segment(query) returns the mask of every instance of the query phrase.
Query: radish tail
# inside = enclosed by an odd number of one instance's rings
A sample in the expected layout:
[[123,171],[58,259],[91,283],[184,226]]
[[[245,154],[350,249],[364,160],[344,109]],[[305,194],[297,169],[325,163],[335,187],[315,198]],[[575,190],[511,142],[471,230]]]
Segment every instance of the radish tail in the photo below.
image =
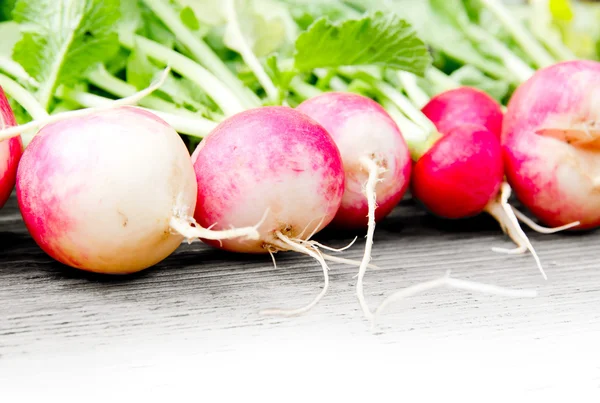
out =
[[503,182],[501,186],[501,191],[499,197],[495,200],[489,203],[484,210],[495,218],[499,223],[503,230],[515,243],[519,247],[509,250],[501,248],[492,248],[492,250],[499,253],[516,254],[524,253],[527,249],[531,252],[536,262],[537,266],[543,277],[547,281],[547,276],[542,266],[540,259],[530,241],[520,226],[517,218],[512,208],[508,203],[509,198],[511,193],[511,189],[507,182]]
[[279,231],[275,232],[281,243],[274,243],[274,245],[286,250],[293,250],[310,256],[317,260],[322,266],[324,278],[324,286],[321,292],[310,303],[303,307],[291,310],[281,309],[265,309],[260,312],[261,315],[283,316],[288,317],[297,316],[306,312],[313,308],[324,296],[326,294],[329,287],[329,278],[328,274],[329,268],[325,260],[319,251],[313,248],[309,248],[297,242],[292,240]]
[[445,286],[451,288],[460,289],[468,291],[476,291],[488,294],[516,298],[533,298],[537,296],[537,291],[533,290],[517,290],[486,284],[471,281],[456,279],[450,277],[450,270],[443,277],[425,282],[416,284],[396,292],[385,299],[376,310],[373,317],[372,328],[375,327],[377,319],[386,308],[393,303],[422,292]]

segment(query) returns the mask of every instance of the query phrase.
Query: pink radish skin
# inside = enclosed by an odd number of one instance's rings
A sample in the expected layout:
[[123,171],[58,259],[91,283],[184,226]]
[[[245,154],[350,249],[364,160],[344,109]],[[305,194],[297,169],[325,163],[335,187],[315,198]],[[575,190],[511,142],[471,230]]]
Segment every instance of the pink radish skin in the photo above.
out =
[[[20,136],[17,136],[0,142],[0,209],[6,203],[15,185],[17,169],[23,150],[22,142]],[[2,89],[0,87],[0,129],[7,127],[16,125],[16,121],[9,103]]]
[[600,63],[589,61],[568,61],[537,71],[534,76],[518,88],[509,103],[504,124],[502,139],[507,178],[521,202],[538,218],[549,226],[565,225],[574,221],[580,221],[579,229],[590,229],[600,225],[600,162],[599,158],[600,132]]
[[341,205],[332,224],[342,228],[367,228],[365,251],[358,273],[356,286],[357,294],[362,310],[368,319],[372,319],[372,314],[365,300],[363,290],[363,281],[371,256],[375,223],[389,214],[402,198],[408,186],[412,165],[408,147],[397,125],[383,108],[374,101],[366,97],[350,93],[330,92],[318,96],[301,103],[297,109],[313,118],[327,129],[332,136],[341,152],[345,173],[345,190]]
[[225,250],[246,253],[265,253],[282,248],[281,239],[275,234],[279,231],[288,239],[303,239],[323,228],[331,222],[339,208],[344,188],[344,174],[340,153],[331,137],[324,128],[304,114],[287,107],[263,107],[246,111],[233,116],[224,121],[205,138],[194,152],[193,158],[198,186],[197,204],[194,216],[200,225],[223,229],[254,224],[268,211],[268,215],[259,229],[261,239],[254,241],[232,239],[212,244]]
[[230,251],[245,253],[270,253],[274,259],[273,252],[292,250],[309,255],[321,263],[325,282],[322,291],[306,306],[292,310],[273,309],[263,310],[263,314],[287,316],[294,316],[308,311],[326,294],[328,287],[328,268],[323,255],[309,238],[331,222],[340,206],[344,189],[344,172],[340,153],[329,133],[319,124],[304,114],[288,107],[263,107],[246,111],[230,117],[214,129],[200,144],[193,154],[193,161],[198,187],[195,218],[201,225],[224,229],[232,226],[237,227],[262,220],[257,240],[228,239],[211,245]]
[[361,157],[371,159],[386,172],[381,173],[375,190],[377,206],[375,213],[375,221],[379,221],[390,213],[402,198],[407,189],[411,172],[411,160],[407,145],[397,125],[380,105],[367,97],[349,93],[330,92],[310,99],[299,105],[297,109],[316,120],[330,133],[340,150],[346,175],[346,184],[341,206],[331,224],[341,228],[367,228],[368,203],[363,190],[369,174],[361,162]]
[[503,178],[503,167],[501,146],[496,136],[490,131],[479,125],[463,125],[457,127],[441,138],[416,162],[413,172],[412,185],[413,195],[424,204],[429,211],[441,217],[453,219],[469,217],[483,212],[487,205],[494,200],[499,191]]
[[501,106],[499,103],[484,92],[471,87],[461,87],[453,90],[446,91],[434,97],[423,107],[422,112],[433,122],[440,133],[448,133],[457,127],[466,124],[477,124],[486,128],[500,139],[502,130],[503,114]]
[[101,111],[48,124],[39,131],[24,152],[17,174],[17,194],[19,206],[25,223],[32,237],[45,252],[55,259],[67,265],[84,270],[110,274],[127,274],[147,268],[163,260],[179,246],[184,238],[231,236],[190,226],[197,196],[195,175],[188,151],[178,134],[163,121],[151,113],[139,108],[126,106]]

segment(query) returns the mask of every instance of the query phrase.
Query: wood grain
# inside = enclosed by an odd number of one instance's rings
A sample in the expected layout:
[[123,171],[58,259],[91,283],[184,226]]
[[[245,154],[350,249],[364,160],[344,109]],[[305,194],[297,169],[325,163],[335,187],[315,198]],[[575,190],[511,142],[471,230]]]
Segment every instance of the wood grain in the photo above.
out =
[[[185,356],[234,352],[251,346],[329,343],[342,351],[341,345],[390,346],[446,346],[450,343],[490,343],[495,346],[554,345],[554,353],[565,351],[595,369],[587,372],[593,385],[600,385],[600,355],[582,346],[600,336],[600,275],[598,253],[599,233],[543,235],[529,233],[550,278],[544,282],[530,255],[506,256],[492,253],[491,246],[511,246],[495,222],[487,216],[458,221],[442,221],[426,214],[410,200],[406,200],[376,229],[373,259],[383,270],[368,272],[365,281],[366,298],[373,308],[394,290],[443,275],[449,269],[454,277],[519,289],[538,289],[539,297],[531,299],[504,298],[441,288],[412,298],[389,309],[374,332],[363,318],[353,291],[355,268],[337,264],[331,266],[331,290],[322,302],[307,315],[288,319],[264,317],[257,312],[266,307],[294,307],[305,304],[322,288],[322,274],[317,262],[296,253],[279,253],[275,270],[269,257],[227,254],[198,243],[184,244],[172,256],[154,268],[137,275],[117,278],[92,275],[65,267],[49,259],[28,236],[12,198],[0,214],[0,369],[0,380],[20,379],[39,366],[38,376],[43,373],[42,364],[58,358],[85,356],[95,352],[131,370],[140,359],[185,346]],[[318,235],[321,242],[338,247],[350,242],[355,234],[328,232]],[[361,259],[362,233],[357,244],[343,255],[351,259]],[[119,362],[124,350],[138,352],[137,358]]]

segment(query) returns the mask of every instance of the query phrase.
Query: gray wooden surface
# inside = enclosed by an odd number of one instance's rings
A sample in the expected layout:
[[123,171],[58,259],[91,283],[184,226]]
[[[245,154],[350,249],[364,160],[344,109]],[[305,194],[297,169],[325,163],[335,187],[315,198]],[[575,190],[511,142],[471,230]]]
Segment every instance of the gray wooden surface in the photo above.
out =
[[[394,290],[443,275],[450,268],[454,277],[514,288],[538,289],[537,299],[508,298],[444,289],[431,291],[397,304],[384,314],[377,329],[372,331],[362,315],[354,294],[354,268],[337,264],[331,266],[331,290],[322,302],[305,316],[287,319],[259,316],[258,310],[268,307],[295,307],[309,302],[322,286],[322,273],[314,260],[294,253],[279,254],[276,271],[268,256],[254,257],[226,254],[198,243],[186,244],[157,267],[127,278],[94,276],[64,267],[47,258],[29,237],[21,221],[14,197],[0,213],[0,391],[16,393],[14,398],[0,401],[25,401],[35,393],[47,393],[48,400],[81,392],[88,399],[116,391],[117,385],[144,379],[136,393],[145,392],[174,401],[175,385],[193,387],[197,392],[219,387],[220,398],[240,390],[253,391],[263,397],[277,385],[295,385],[283,401],[290,401],[320,384],[340,399],[345,390],[350,397],[366,396],[401,397],[410,389],[431,393],[453,386],[463,397],[477,385],[496,398],[503,391],[521,397],[540,394],[556,397],[564,392],[573,401],[596,401],[600,379],[600,355],[597,347],[600,334],[600,275],[598,253],[600,233],[542,235],[529,233],[550,278],[544,282],[531,256],[503,256],[489,250],[494,246],[511,246],[494,221],[487,216],[461,221],[442,221],[427,215],[410,200],[403,201],[393,214],[377,226],[373,259],[384,270],[368,272],[365,281],[366,297],[373,308]],[[317,237],[331,246],[342,246],[352,239],[354,235],[328,232]],[[343,256],[359,260],[363,244],[362,233],[358,243]],[[330,384],[336,377],[349,383],[337,389]]]

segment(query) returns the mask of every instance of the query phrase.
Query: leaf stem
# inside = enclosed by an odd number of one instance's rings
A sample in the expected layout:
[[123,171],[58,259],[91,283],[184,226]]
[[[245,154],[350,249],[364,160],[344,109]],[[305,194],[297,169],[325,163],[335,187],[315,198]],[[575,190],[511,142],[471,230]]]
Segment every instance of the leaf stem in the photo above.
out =
[[165,25],[175,34],[177,38],[189,51],[196,60],[203,65],[219,79],[229,87],[244,104],[247,108],[261,105],[260,99],[244,85],[216,54],[203,40],[195,36],[183,23],[172,7],[164,0],[142,0]]
[[241,102],[231,90],[211,73],[199,64],[185,56],[165,46],[141,36],[137,35],[130,40],[124,35],[120,39],[123,46],[127,48],[131,49],[136,45],[145,53],[150,57],[165,64],[170,66],[173,70],[186,77],[201,87],[215,102],[227,116],[236,114],[246,109]]
[[[204,137],[218,125],[214,122],[199,116],[193,118],[182,116],[167,112],[147,108],[143,108],[155,114],[164,120],[178,132],[183,134],[201,138]],[[76,103],[86,108],[94,108],[108,106],[115,101],[111,99],[80,91],[65,88],[57,94],[59,98],[66,99]]]
[[0,74],[0,87],[19,104],[23,107],[34,120],[42,119],[48,117],[49,115],[45,108],[40,103],[32,94],[15,81],[4,74]]
[[252,71],[267,94],[269,100],[273,102],[278,100],[280,93],[264,69],[262,65],[245,39],[240,27],[236,7],[235,0],[225,0],[225,7],[230,31],[235,38],[236,43],[239,44],[238,50],[244,61]]
[[[99,65],[98,68],[88,71],[87,78],[91,84],[99,88],[120,98],[130,96],[138,92],[136,87],[110,74],[103,65]],[[196,117],[197,114],[188,110],[183,108],[179,108],[171,103],[154,95],[150,95],[140,100],[139,104],[145,107],[191,118]]]
[[517,19],[512,16],[510,12],[502,2],[498,0],[480,0],[483,5],[496,17],[503,26],[514,38],[524,51],[528,53],[540,68],[549,66],[555,63],[554,59],[548,52],[522,24]]

